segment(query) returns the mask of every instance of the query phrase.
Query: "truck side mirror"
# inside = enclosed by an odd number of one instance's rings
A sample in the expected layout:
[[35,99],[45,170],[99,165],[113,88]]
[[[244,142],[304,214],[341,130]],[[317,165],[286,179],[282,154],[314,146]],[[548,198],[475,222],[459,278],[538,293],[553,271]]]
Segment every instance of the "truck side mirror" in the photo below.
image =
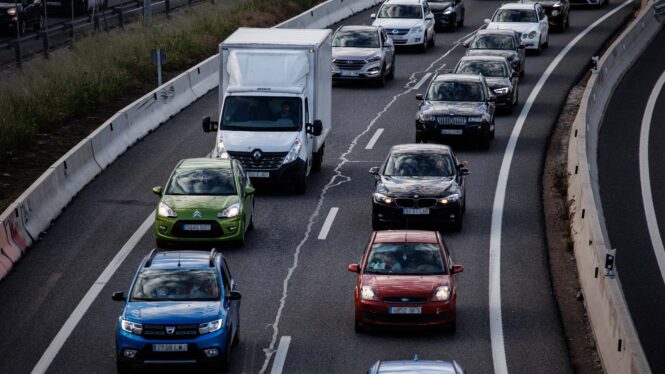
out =
[[218,122],[212,121],[211,120],[210,116],[208,116],[203,118],[202,123],[202,127],[204,132],[208,133],[209,132],[217,131],[218,127]]
[[318,136],[322,134],[323,128],[322,121],[317,119],[318,120],[314,120],[313,124],[306,124],[306,131],[311,134],[315,136]]

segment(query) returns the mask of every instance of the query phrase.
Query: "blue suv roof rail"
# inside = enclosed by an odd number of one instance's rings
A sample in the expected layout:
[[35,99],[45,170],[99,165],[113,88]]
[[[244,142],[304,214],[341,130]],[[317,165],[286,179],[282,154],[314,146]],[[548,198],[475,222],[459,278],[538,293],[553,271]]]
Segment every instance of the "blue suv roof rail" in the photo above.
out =
[[154,257],[158,251],[158,248],[153,248],[149,254],[144,264],[144,267],[150,267],[154,258]]
[[215,265],[215,260],[217,253],[218,253],[216,248],[212,248],[212,249],[210,252],[209,262],[209,266],[214,267]]

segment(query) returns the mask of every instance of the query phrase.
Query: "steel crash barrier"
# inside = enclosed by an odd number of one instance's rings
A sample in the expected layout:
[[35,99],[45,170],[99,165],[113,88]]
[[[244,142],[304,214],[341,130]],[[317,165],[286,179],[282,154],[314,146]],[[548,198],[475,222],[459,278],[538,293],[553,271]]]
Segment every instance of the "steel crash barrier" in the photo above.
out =
[[620,282],[621,269],[612,268],[606,274],[607,254],[613,255],[607,235],[599,192],[597,162],[598,137],[605,110],[614,90],[627,70],[646,48],[662,26],[654,17],[653,2],[640,12],[636,20],[623,32],[598,61],[589,80],[570,134],[568,153],[568,198],[571,217],[571,230],[580,283],[584,294],[585,305],[603,367],[606,373],[647,373],[651,372],[625,301]]

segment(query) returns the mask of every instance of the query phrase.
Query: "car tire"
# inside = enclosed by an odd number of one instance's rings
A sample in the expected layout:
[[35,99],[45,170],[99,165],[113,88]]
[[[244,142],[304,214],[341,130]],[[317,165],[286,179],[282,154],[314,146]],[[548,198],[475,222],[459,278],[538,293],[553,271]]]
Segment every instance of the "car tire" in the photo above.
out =
[[44,18],[43,14],[40,14],[38,21],[33,27],[35,31],[39,31],[44,29]]
[[354,329],[355,333],[360,334],[365,333],[366,331],[366,329],[359,321],[355,320],[354,323]]
[[116,362],[116,369],[118,374],[127,374],[132,372],[132,365],[131,363],[123,362],[117,359]]
[[454,318],[446,327],[446,332],[452,334],[454,334],[456,331],[456,318]]
[[239,323],[236,329],[236,332],[233,339],[232,344],[233,346],[237,346],[240,342],[240,326]]
[[227,343],[227,348],[221,361],[218,368],[219,369],[223,372],[227,372],[230,371],[231,365],[231,345]]
[[464,21],[465,15],[463,11],[462,14],[460,21],[458,21],[457,26],[458,28],[462,28],[464,25]]
[[540,55],[542,51],[542,45],[540,40],[539,39],[538,47],[535,53],[537,54],[535,55]]
[[320,172],[322,167],[324,152],[325,144],[322,146],[319,151],[314,154],[314,160],[312,167],[312,171],[316,173]]
[[307,187],[307,177],[304,173],[296,182],[293,186],[294,190],[295,193],[301,195],[306,193]]
[[416,133],[415,142],[416,143],[427,143],[427,139],[423,136]]
[[489,133],[485,135],[481,135],[481,138],[479,144],[479,148],[482,150],[488,150],[490,147],[491,136]]
[[376,83],[377,86],[380,87],[384,87],[386,83],[386,67],[384,64],[381,69],[381,74],[379,78],[377,78]]
[[435,33],[432,33],[431,40],[429,40],[428,45],[430,47],[434,47],[435,45],[435,35],[436,37]]
[[[456,21],[454,22],[452,22],[448,28],[448,31],[451,32],[455,32],[458,26],[458,22]],[[456,20],[456,15],[454,15],[455,18]]]
[[157,238],[156,241],[156,246],[160,248],[168,248],[169,244],[168,242],[162,239]]
[[393,80],[395,76],[395,58],[393,57],[391,65],[391,67],[390,71],[388,75],[388,79]]
[[385,228],[384,224],[379,221],[377,217],[373,214],[372,217],[372,229],[375,231],[383,230]]
[[241,237],[235,241],[235,246],[238,248],[243,248],[245,247],[246,239],[246,231],[247,231],[245,227],[243,227]]
[[548,48],[549,46],[549,31],[545,42],[543,45],[543,48]]
[[252,209],[252,211],[249,224],[247,229],[249,230],[247,231],[253,231],[254,229],[254,215],[255,211],[254,207],[255,205],[253,200]]
[[422,53],[426,53],[427,51],[428,46],[428,42],[426,32],[425,35],[422,45],[420,46],[420,50]]
[[463,215],[462,210],[460,207],[460,211],[458,216],[459,218],[459,219],[453,223],[452,227],[455,232],[461,232],[463,228],[463,219],[464,213]]

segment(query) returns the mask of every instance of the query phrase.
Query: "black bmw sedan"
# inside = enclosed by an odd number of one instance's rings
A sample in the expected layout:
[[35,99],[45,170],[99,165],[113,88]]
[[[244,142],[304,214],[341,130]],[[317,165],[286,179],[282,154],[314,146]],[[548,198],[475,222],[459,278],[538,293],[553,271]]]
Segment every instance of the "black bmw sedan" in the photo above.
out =
[[376,178],[375,187],[372,196],[372,226],[374,230],[389,228],[406,228],[423,227],[440,229],[445,225],[450,225],[457,231],[461,231],[465,206],[465,178],[469,173],[465,163],[460,163],[449,146],[434,144],[403,144],[392,147],[382,167],[374,167],[369,170]]

